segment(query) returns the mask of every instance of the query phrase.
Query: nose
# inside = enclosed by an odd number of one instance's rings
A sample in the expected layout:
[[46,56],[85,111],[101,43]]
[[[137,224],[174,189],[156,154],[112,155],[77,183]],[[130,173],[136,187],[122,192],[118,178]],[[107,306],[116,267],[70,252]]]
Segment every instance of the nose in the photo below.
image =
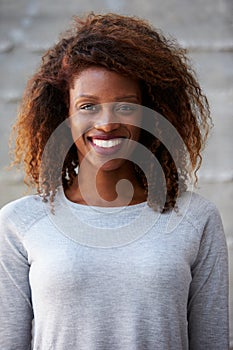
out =
[[103,106],[98,114],[98,116],[95,125],[94,124],[95,129],[100,130],[107,133],[115,130],[119,128],[120,126],[120,122],[114,112],[113,107],[111,104],[107,104]]

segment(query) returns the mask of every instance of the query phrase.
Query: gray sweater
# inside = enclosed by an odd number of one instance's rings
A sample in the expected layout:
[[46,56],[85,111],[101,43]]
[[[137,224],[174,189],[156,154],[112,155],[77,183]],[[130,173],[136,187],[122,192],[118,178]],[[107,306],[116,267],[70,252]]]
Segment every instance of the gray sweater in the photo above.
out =
[[[0,350],[7,350],[128,350],[227,350],[229,345],[228,340],[228,274],[226,242],[219,213],[215,206],[207,200],[196,194],[188,192],[179,199],[178,204],[179,210],[161,214],[154,212],[146,203],[125,207],[105,208],[93,207],[72,203],[65,198],[63,191],[59,190],[56,196],[53,215],[49,203],[43,203],[39,196],[28,196],[10,203],[0,210]],[[34,325],[32,333],[32,322],[34,318]]]

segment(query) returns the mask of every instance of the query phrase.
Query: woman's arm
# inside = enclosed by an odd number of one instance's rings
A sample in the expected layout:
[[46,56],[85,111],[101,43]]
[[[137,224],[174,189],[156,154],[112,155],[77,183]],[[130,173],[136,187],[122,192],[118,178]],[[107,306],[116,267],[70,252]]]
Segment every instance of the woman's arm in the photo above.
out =
[[27,258],[27,254],[22,243],[22,239],[17,231],[17,227],[13,223],[9,217],[9,210],[5,206],[0,212],[0,349],[9,350],[17,349],[18,350],[26,350],[31,349],[31,334],[33,314],[32,310],[30,293],[29,278],[29,266]]
[[211,205],[207,213],[203,213],[208,219],[204,228],[198,255],[196,260],[192,268],[192,280],[190,288],[188,310],[189,349],[192,350],[229,350],[229,326],[228,303],[228,255],[225,237],[223,230],[222,222],[218,211],[214,205]]

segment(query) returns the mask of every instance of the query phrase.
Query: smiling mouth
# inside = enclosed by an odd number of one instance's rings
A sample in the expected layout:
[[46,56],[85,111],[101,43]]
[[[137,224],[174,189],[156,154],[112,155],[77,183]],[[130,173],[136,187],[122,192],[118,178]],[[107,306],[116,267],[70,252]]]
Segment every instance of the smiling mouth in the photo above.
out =
[[110,148],[115,147],[119,145],[123,142],[124,139],[122,138],[116,138],[112,139],[93,139],[91,140],[94,145],[98,147],[105,148]]
[[104,155],[109,155],[116,152],[120,150],[125,142],[126,138],[122,137],[104,138],[89,137],[91,138],[88,138],[90,143],[97,153]]

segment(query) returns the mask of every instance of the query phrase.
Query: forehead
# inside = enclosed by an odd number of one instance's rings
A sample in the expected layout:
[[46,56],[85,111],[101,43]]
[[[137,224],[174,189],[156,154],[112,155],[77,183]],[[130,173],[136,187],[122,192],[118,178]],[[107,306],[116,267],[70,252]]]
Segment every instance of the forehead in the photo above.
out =
[[73,78],[73,85],[71,89],[85,93],[86,92],[94,91],[97,89],[108,92],[121,89],[121,91],[131,91],[136,93],[140,92],[139,84],[136,79],[129,77],[124,76],[116,72],[107,69],[103,67],[90,67],[83,70]]

